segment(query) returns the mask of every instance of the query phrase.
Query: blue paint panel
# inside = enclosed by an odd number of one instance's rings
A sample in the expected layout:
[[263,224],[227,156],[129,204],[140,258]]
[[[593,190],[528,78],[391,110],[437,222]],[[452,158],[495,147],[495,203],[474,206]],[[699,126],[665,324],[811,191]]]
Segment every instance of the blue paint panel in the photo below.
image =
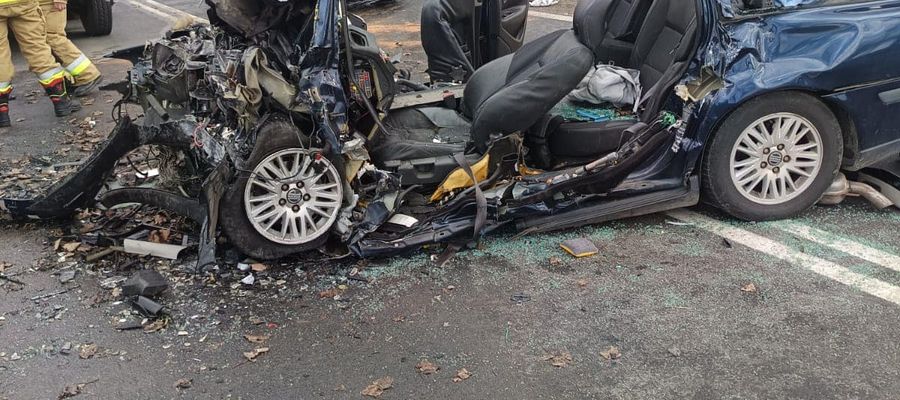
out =
[[[701,65],[710,65],[726,82],[726,88],[710,96],[695,115],[696,119],[688,131],[688,137],[698,142],[705,142],[726,116],[741,104],[755,97],[768,93],[787,90],[797,90],[817,94],[848,112],[857,128],[861,153],[889,143],[900,143],[900,104],[885,104],[878,95],[900,88],[896,80],[900,78],[900,0],[885,0],[809,8],[735,20],[719,19],[717,0],[701,0],[707,14],[702,45],[689,76],[698,76]],[[686,168],[691,171],[702,153],[698,150],[692,153]]]

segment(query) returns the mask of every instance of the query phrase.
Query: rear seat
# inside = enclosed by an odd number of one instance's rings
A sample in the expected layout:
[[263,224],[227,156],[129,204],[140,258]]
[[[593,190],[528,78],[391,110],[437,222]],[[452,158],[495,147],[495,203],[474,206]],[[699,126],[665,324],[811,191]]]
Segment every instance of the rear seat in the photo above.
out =
[[[653,97],[663,96],[668,88],[656,84],[672,78],[664,76],[679,63],[687,60],[693,47],[697,25],[697,16],[696,3],[692,0],[655,0],[649,10],[635,41],[633,50],[623,66],[640,71],[640,79],[644,94]],[[617,121],[578,123],[553,123],[549,121],[545,126],[536,127],[544,130],[539,133],[533,128],[526,137],[532,146],[538,145],[543,146],[558,160],[588,158],[614,151],[620,142],[623,131],[627,127],[628,121]],[[654,114],[660,110],[649,110]],[[537,154],[543,153],[538,149]]]
[[624,65],[628,62],[635,40],[651,6],[654,0],[619,0],[610,19],[606,37],[602,43],[606,53],[598,55],[598,59],[602,62],[618,65]]

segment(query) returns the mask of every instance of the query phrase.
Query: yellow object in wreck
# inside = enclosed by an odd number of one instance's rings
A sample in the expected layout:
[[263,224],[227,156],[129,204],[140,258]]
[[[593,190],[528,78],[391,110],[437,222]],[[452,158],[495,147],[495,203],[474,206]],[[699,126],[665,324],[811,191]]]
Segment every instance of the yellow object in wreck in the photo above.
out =
[[[443,182],[438,187],[431,197],[431,202],[438,201],[448,194],[455,190],[470,187],[475,185],[468,173],[462,168],[457,168],[447,176]],[[485,154],[479,161],[471,166],[472,172],[478,182],[487,179],[489,166],[489,154]]]

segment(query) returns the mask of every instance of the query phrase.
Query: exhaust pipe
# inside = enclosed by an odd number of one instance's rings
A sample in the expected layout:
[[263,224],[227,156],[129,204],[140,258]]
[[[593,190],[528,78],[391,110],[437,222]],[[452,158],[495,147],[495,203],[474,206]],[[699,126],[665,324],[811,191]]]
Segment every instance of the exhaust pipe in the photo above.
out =
[[819,203],[826,205],[836,205],[841,203],[849,196],[861,196],[878,209],[883,209],[893,205],[893,202],[887,197],[868,184],[859,182],[849,181],[843,173],[839,173],[831,185],[823,196]]

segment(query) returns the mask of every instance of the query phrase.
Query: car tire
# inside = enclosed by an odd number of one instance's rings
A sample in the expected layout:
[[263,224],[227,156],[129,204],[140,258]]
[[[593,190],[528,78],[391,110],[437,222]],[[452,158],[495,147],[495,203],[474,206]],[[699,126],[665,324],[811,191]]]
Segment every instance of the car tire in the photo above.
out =
[[277,243],[261,234],[249,219],[245,202],[245,190],[256,166],[272,155],[284,150],[303,148],[308,148],[308,143],[301,143],[299,130],[289,123],[280,121],[267,124],[259,130],[255,147],[246,163],[247,171],[237,171],[235,180],[227,189],[220,203],[219,224],[233,246],[246,255],[260,261],[276,259],[308,251],[322,246],[328,238],[331,226],[324,228],[326,232],[313,240],[305,243],[289,244]]
[[87,34],[91,36],[105,36],[111,34],[113,22],[112,11],[112,5],[110,1],[106,0],[83,0],[79,13],[83,26]]
[[793,92],[784,92],[756,98],[739,107],[721,124],[706,147],[701,171],[704,200],[736,218],[751,221],[779,220],[797,216],[818,202],[839,172],[843,143],[839,121],[825,104],[814,96]]

